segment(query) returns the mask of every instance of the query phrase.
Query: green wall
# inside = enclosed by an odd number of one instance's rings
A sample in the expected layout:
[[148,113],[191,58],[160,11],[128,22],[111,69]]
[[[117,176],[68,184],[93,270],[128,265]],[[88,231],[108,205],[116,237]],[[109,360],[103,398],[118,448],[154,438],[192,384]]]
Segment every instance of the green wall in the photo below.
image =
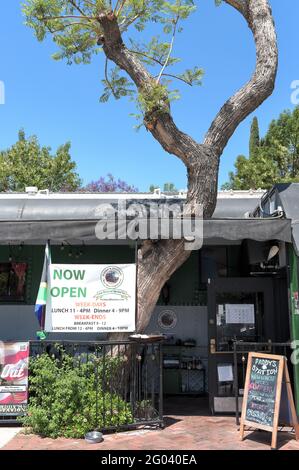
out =
[[[199,285],[200,281],[199,276],[199,251],[193,251],[187,261],[174,273],[168,282],[170,298],[168,304],[173,305],[189,306],[196,305],[206,305],[206,290],[204,291],[199,290]],[[161,294],[157,305],[162,305],[164,304],[162,296]]]
[[[9,258],[10,256],[13,262],[21,262],[28,263],[28,268],[26,278],[26,297],[25,304],[34,304],[35,301],[40,280],[44,254],[44,246],[27,246],[20,245],[16,246],[0,246],[0,262],[4,263],[9,262]],[[16,303],[20,305],[20,302]],[[4,304],[7,302],[3,302]]]
[[[135,249],[128,246],[80,246],[65,246],[63,250],[58,246],[51,246],[51,257],[53,263],[65,263],[70,264],[77,263],[79,264],[84,263],[89,264],[93,263],[97,264],[122,263],[134,263],[135,257]],[[40,281],[44,257],[45,247],[40,245],[22,246],[0,246],[0,262],[9,262],[9,256],[16,262],[24,262],[28,263],[28,267],[26,281],[26,297],[25,304],[35,304]]]
[[[291,339],[299,341],[299,314],[296,312],[294,298],[294,294],[298,293],[299,289],[298,274],[298,259],[296,255],[292,246],[291,245],[289,249],[290,271],[290,296],[291,318]],[[297,407],[297,413],[299,413],[299,364],[294,365],[294,373],[295,395]]]
[[[72,246],[66,245],[55,245],[51,246],[51,253],[52,263],[80,264],[87,263],[101,264],[118,263],[135,263],[135,244],[130,245],[91,246],[81,245]],[[169,304],[174,305],[190,306],[195,305],[206,305],[206,286],[200,283],[200,252],[194,251],[183,265],[176,271],[168,282],[170,295]],[[13,261],[24,262],[28,263],[28,271],[26,285],[26,304],[34,304],[37,296],[44,256],[44,245],[39,245],[27,246],[23,246],[0,246],[0,262],[9,262],[9,253],[11,253]],[[164,302],[161,294],[157,304],[163,306]]]

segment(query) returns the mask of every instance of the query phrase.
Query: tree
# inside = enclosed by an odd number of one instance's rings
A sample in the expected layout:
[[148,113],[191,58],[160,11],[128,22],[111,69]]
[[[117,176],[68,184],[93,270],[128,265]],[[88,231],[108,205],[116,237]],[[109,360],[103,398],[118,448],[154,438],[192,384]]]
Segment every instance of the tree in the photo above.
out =
[[[275,28],[268,0],[226,0],[222,2],[232,7],[245,19],[254,37],[257,58],[255,70],[250,80],[225,103],[211,124],[202,143],[198,142],[178,128],[173,119],[171,111],[171,101],[178,96],[171,89],[170,78],[189,85],[201,84],[202,70],[198,67],[188,69],[183,72],[177,72],[178,58],[173,57],[173,46],[182,24],[196,8],[192,0],[110,0],[27,0],[23,9],[27,25],[33,28],[38,39],[42,41],[48,32],[59,47],[56,59],[64,58],[70,63],[90,62],[93,53],[100,48],[104,53],[104,91],[101,101],[105,101],[112,95],[117,99],[125,95],[133,96],[135,89],[137,103],[145,127],[167,152],[179,158],[186,166],[188,178],[188,189],[187,200],[190,212],[194,213],[195,205],[202,204],[204,217],[211,217],[216,206],[219,160],[225,147],[239,124],[263,102],[273,91],[277,70],[278,55]],[[146,327],[162,287],[169,278],[189,257],[191,251],[185,250],[185,240],[145,241],[138,252],[138,297],[137,330],[141,331]],[[145,28],[154,22],[156,28],[162,27],[162,39],[156,36],[144,43],[150,34],[142,34]]]
[[250,158],[254,157],[257,153],[260,145],[260,141],[259,126],[257,117],[254,117],[251,126],[250,132],[249,149],[249,156]]
[[[176,192],[177,190],[177,189],[174,183],[168,182],[169,183],[164,183],[163,187],[163,191],[166,192]],[[154,190],[159,188],[159,186],[157,185],[152,185],[154,184],[150,185],[149,190],[150,192],[154,192]]]
[[[255,189],[259,188],[268,189],[272,187],[274,183],[285,182],[299,182],[299,106],[292,111],[285,111],[281,113],[277,120],[272,121],[264,138],[258,147],[250,146],[251,152],[248,159],[244,156],[238,156],[235,165],[236,171],[229,174],[229,182],[222,187],[225,189]],[[249,142],[253,141],[252,134]]]
[[36,186],[40,189],[48,189],[53,192],[60,191],[73,191],[79,188],[81,181],[76,171],[76,163],[71,160],[70,151],[71,144],[67,143],[59,147],[54,155],[51,155],[51,147],[41,147],[36,136],[26,138],[25,133],[22,129],[19,133],[18,141],[8,149],[0,152],[0,191],[16,191],[23,192],[26,186]]
[[95,181],[92,181],[83,188],[82,190],[86,192],[105,192],[103,193],[110,192],[121,192],[134,193],[138,192],[138,189],[132,185],[130,185],[124,181],[120,179],[115,179],[112,174],[108,174],[107,177],[108,178],[102,177]]

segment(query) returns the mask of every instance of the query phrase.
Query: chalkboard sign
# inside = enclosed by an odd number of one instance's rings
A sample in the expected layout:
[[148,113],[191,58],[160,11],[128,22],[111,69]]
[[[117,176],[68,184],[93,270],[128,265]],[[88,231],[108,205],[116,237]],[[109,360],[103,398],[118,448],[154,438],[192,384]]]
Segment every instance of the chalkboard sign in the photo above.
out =
[[[299,439],[299,431],[297,418],[286,360],[284,356],[273,355],[261,353],[249,353],[244,392],[240,431],[242,440],[244,437],[244,431],[245,425],[256,428],[272,432],[272,438],[271,447],[276,449],[277,443],[277,430],[279,424],[290,425],[294,427],[296,435],[296,439]],[[281,391],[284,390],[283,396]]]
[[252,359],[248,389],[247,403],[245,419],[252,422],[266,426],[273,427],[276,398],[278,373],[280,365],[280,360],[258,357],[253,357]]

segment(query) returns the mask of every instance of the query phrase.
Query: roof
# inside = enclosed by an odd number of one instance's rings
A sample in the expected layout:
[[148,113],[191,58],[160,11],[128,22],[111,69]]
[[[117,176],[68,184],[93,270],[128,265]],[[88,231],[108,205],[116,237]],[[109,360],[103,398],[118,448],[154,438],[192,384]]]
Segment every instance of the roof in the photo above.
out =
[[[98,206],[104,203],[116,205],[118,201],[126,201],[130,203],[136,202],[148,205],[155,202],[161,204],[164,202],[173,203],[184,203],[186,196],[186,192],[181,192],[177,194],[163,193],[158,194],[156,193],[45,193],[41,192],[34,195],[23,193],[0,193],[0,221],[35,220],[98,220]],[[218,194],[217,203],[213,218],[240,218],[244,217],[246,213],[254,210],[265,191],[220,191]]]
[[264,195],[261,201],[261,207],[257,211],[258,214],[268,217],[279,212],[279,207],[283,210],[285,217],[291,220],[293,243],[298,256],[299,256],[299,183],[282,183],[276,185],[268,192]]
[[[181,192],[177,194],[161,193],[72,193],[48,193],[41,192],[34,194],[0,194],[0,243],[6,243],[35,242],[49,239],[58,242],[69,240],[96,240],[95,232],[96,224],[102,218],[98,208],[105,203],[117,208],[119,201],[124,202],[143,204],[143,213],[147,218],[150,211],[151,203],[157,203],[160,209],[166,203],[176,203],[180,208],[186,199],[186,192]],[[218,193],[217,205],[212,219],[203,221],[203,234],[204,240],[222,239],[227,240],[241,240],[247,238],[260,241],[275,239],[285,241],[290,241],[290,224],[288,220],[273,218],[266,219],[248,217],[248,213],[253,211],[260,201],[264,191],[226,191]],[[136,239],[135,225],[129,227],[128,221],[118,220],[117,225],[125,235],[124,239]],[[115,235],[115,228],[112,223],[111,235]],[[144,233],[143,238],[149,237],[147,228]],[[158,237],[162,237],[162,232],[158,232]],[[156,217],[161,217],[160,211]],[[140,232],[138,237],[142,239]]]

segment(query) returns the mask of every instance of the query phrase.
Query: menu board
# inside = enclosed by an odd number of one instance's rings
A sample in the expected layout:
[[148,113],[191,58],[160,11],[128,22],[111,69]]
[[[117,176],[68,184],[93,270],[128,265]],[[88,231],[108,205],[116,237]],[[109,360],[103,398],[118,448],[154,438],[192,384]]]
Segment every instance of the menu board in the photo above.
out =
[[276,397],[278,373],[279,369],[280,361],[275,359],[253,357],[252,359],[249,384],[248,389],[247,403],[245,419],[252,422],[266,426],[273,427],[274,416]]
[[299,440],[299,429],[297,416],[291,386],[286,357],[277,355],[249,352],[248,359],[241,419],[240,434],[241,439],[244,439],[245,426],[247,426],[272,432],[271,449],[277,449],[277,434],[279,425],[290,425],[294,427],[296,440]]

